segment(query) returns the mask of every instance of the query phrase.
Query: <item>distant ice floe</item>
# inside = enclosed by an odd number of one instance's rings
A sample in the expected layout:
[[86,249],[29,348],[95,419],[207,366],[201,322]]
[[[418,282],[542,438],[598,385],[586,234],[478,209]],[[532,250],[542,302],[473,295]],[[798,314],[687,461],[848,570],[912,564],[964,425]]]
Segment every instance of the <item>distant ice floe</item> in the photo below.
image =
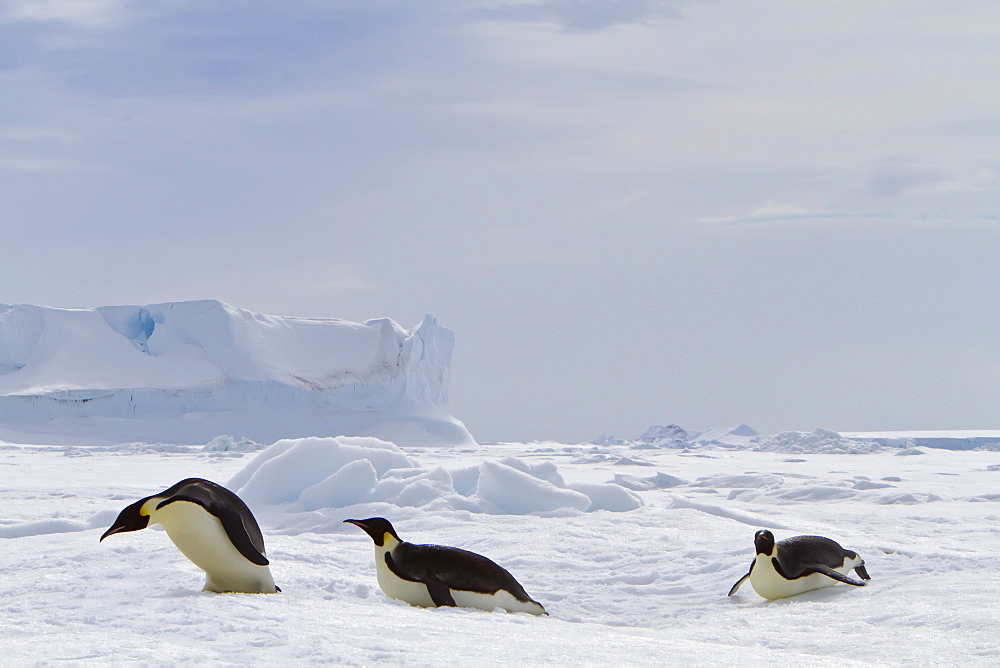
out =
[[244,437],[235,437],[228,435],[221,435],[214,438],[203,446],[160,443],[133,442],[110,445],[68,446],[61,446],[64,456],[71,457],[88,457],[98,453],[111,453],[127,455],[182,453],[206,453],[216,456],[228,456],[237,457],[247,453],[257,452],[265,448],[266,444],[259,443]]
[[788,431],[773,435],[765,435],[745,424],[729,428],[716,428],[703,431],[689,431],[675,424],[651,426],[634,441],[603,434],[592,442],[597,446],[624,446],[643,450],[662,449],[737,449],[794,454],[864,454],[889,450],[899,450],[898,455],[924,454],[919,448],[936,448],[954,450],[987,450],[1000,451],[1000,433],[996,432],[865,432],[842,433],[819,427],[810,432]]
[[62,451],[64,457],[90,457],[96,454],[108,453],[126,455],[202,453],[220,457],[240,457],[247,453],[257,452],[268,446],[246,438],[221,435],[214,438],[203,446],[165,443],[128,442],[111,445],[61,446],[53,446],[48,449]]
[[914,445],[909,440],[899,443],[843,436],[832,430],[817,428],[810,432],[788,431],[773,435],[765,435],[745,424],[730,428],[719,428],[698,432],[690,432],[677,425],[652,425],[635,441],[625,441],[609,435],[603,435],[594,442],[599,445],[622,445],[641,450],[666,449],[735,449],[794,454],[861,454],[881,451],[884,447],[906,447]]
[[256,508],[264,506],[284,506],[291,510],[308,511],[379,502],[405,507],[419,507],[499,514],[612,511],[623,512],[641,507],[643,503],[635,493],[616,483],[565,482],[552,462],[533,463],[514,458],[484,461],[478,465],[449,471],[439,466],[431,469],[422,467],[394,444],[371,437],[314,438],[281,440],[261,452],[229,481],[227,486]]
[[237,438],[229,435],[220,435],[213,439],[203,447],[202,452],[231,453],[242,453],[255,452],[262,449],[266,446],[244,437]]
[[884,440],[875,440],[846,437],[832,430],[817,428],[810,432],[788,431],[773,435],[765,435],[745,424],[729,428],[717,428],[693,433],[675,424],[650,426],[636,441],[622,440],[610,435],[603,435],[594,441],[598,445],[619,445],[641,450],[668,449],[692,450],[697,449],[734,449],[795,454],[861,454],[881,451],[885,447],[911,447],[913,442],[889,443]]
[[757,451],[776,452],[794,454],[863,454],[877,452],[883,450],[883,444],[873,440],[864,440],[847,438],[834,431],[818,428],[809,433],[790,431],[771,436],[759,437],[752,442],[750,449]]

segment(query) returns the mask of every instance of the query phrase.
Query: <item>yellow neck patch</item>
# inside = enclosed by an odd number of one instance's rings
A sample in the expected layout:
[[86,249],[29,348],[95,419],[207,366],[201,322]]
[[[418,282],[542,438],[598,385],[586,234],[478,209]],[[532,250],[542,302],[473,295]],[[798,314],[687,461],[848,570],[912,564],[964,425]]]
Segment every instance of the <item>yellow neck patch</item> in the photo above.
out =
[[155,510],[158,504],[161,499],[157,498],[149,500],[141,506],[138,513],[142,516],[150,516],[153,510]]

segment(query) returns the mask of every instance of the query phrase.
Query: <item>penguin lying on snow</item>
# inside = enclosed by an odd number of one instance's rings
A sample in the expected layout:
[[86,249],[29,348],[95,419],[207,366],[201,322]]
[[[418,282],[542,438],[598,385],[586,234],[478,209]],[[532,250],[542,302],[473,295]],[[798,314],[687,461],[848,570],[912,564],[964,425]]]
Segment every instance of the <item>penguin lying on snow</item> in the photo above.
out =
[[270,573],[261,531],[249,508],[235,493],[213,482],[197,478],[190,478],[179,482],[161,493],[143,498],[123,509],[113,524],[101,537],[101,541],[113,534],[144,529],[153,524],[160,524],[176,547],[192,562],[207,573],[204,591],[216,592],[263,593],[279,593]]
[[371,518],[363,520],[344,520],[363,529],[374,541],[378,585],[388,597],[421,607],[448,606],[470,607],[491,611],[498,607],[510,612],[526,612],[538,615],[547,615],[542,605],[531,599],[522,587],[509,572],[486,557],[459,548],[434,545],[419,545],[401,541],[389,521],[383,518]]
[[774,600],[833,585],[839,582],[864,587],[865,583],[847,576],[852,569],[864,580],[870,579],[863,561],[857,553],[845,549],[833,540],[818,536],[796,536],[776,543],[773,534],[767,530],[759,530],[755,536],[756,556],[748,573],[735,583],[729,593],[731,597],[748,578],[755,591],[764,598]]

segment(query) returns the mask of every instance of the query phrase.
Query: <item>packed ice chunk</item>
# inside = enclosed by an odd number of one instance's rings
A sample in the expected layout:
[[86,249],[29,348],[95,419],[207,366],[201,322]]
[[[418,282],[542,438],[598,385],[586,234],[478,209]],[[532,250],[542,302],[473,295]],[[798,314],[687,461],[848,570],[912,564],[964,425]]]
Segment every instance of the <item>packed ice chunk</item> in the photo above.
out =
[[369,496],[377,482],[377,474],[369,459],[357,459],[344,465],[334,473],[317,483],[302,490],[297,499],[307,511],[325,507],[336,508],[364,502]]
[[581,511],[587,511],[593,502],[586,494],[559,487],[550,482],[503,463],[492,461],[484,461],[479,468],[480,472],[476,496],[494,504],[503,511],[510,514],[523,514],[569,508]]
[[[228,486],[239,494],[248,502],[266,503],[271,505],[298,501],[303,491],[314,486],[335,475],[346,465],[357,460],[365,460],[377,475],[394,468],[411,467],[415,464],[395,445],[372,438],[314,438],[279,441],[260,454],[230,480]],[[322,495],[332,493],[321,485],[310,498],[314,502]]]
[[366,503],[385,503],[401,507],[420,507],[435,510],[461,510],[480,513],[521,514],[562,510],[585,511],[605,510],[622,512],[642,507],[639,497],[617,483],[566,483],[553,462],[508,458],[500,462],[487,460],[479,464],[449,471],[442,467],[424,468],[394,444],[373,438],[343,437],[286,439],[269,446],[232,477],[227,485],[254,508],[280,507],[286,512],[307,512]]
[[614,481],[615,483],[628,489],[638,491],[644,491],[674,487],[686,484],[687,481],[675,476],[658,471],[655,475],[647,477],[641,477],[623,474],[614,474]]
[[585,494],[591,501],[591,505],[586,509],[590,512],[601,510],[616,512],[624,512],[636,509],[643,506],[643,502],[637,495],[617,484],[605,483],[574,482],[568,485],[569,489]]
[[500,460],[500,463],[507,465],[533,476],[549,482],[558,487],[566,487],[566,484],[557,467],[554,462],[549,461],[531,462],[516,458],[509,457]]

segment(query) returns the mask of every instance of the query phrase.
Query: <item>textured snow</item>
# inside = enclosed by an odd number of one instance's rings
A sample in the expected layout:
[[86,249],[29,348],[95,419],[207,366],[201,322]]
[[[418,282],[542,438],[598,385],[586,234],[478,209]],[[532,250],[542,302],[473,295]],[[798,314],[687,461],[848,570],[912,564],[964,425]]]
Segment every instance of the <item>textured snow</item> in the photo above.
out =
[[[647,466],[615,463],[634,451],[630,445],[501,444],[460,448],[412,448],[365,438],[290,439],[248,452],[165,443],[47,447],[0,444],[0,542],[5,561],[0,603],[5,665],[72,664],[182,665],[427,664],[733,665],[753,661],[779,665],[995,665],[1000,587],[1000,460],[997,452],[927,449],[920,457],[895,457],[893,448],[858,454],[801,454],[718,448],[690,451],[668,448],[641,451]],[[157,529],[116,535],[97,542],[123,506],[191,475],[239,487],[260,521],[280,595],[217,595],[200,592],[203,576]],[[485,554],[507,568],[550,613],[550,617],[450,609],[417,609],[386,598],[376,585],[370,538],[341,522],[347,517],[388,516],[404,540],[453,545]],[[873,579],[864,589],[841,585],[770,603],[746,587],[731,598],[725,595],[751,563],[755,529],[771,528],[779,539],[803,533],[826,535],[861,554]],[[643,504],[620,512],[592,509],[624,492]]]
[[375,436],[413,445],[469,444],[474,441],[463,425],[446,411],[454,333],[439,326],[431,315],[409,332],[387,318],[358,323],[329,319],[266,316],[210,300],[76,310],[0,304],[0,438],[22,442],[87,444],[151,440],[202,444],[221,433],[268,443],[283,437],[341,434]]

